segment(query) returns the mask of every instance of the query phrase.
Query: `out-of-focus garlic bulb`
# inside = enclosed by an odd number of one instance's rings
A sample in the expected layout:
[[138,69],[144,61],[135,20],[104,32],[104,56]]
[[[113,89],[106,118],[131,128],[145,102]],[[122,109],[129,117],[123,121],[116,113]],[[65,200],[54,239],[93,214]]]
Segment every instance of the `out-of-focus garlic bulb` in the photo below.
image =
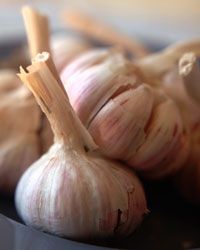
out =
[[19,179],[27,167],[40,157],[49,147],[52,143],[52,132],[47,122],[44,118],[32,94],[26,87],[21,85],[19,80],[16,75],[15,71],[11,70],[2,70],[0,73],[0,146],[0,192],[3,193],[12,194]]
[[52,39],[51,43],[51,47],[53,58],[53,60],[58,71],[60,73],[63,68],[63,67],[67,65],[74,59],[82,53],[89,49],[92,46],[87,41],[82,38],[68,35],[69,36],[53,36]]
[[31,94],[24,86],[19,86],[6,93],[1,94],[0,103],[0,120],[1,118],[0,127],[0,191],[2,192],[9,193],[13,192],[17,182],[26,168],[39,157],[40,153],[41,153],[39,140],[38,129],[40,125],[40,111]]
[[111,158],[123,160],[136,169],[140,171],[147,177],[156,179],[173,174],[182,167],[188,156],[189,150],[189,138],[185,129],[180,112],[173,100],[166,96],[163,91],[146,85],[141,82],[143,76],[140,70],[132,63],[125,58],[120,52],[113,50],[93,50],[85,54],[73,62],[67,67],[63,71],[61,75],[66,90],[69,96],[70,101],[77,114],[88,129],[96,142],[104,153]]
[[55,140],[54,144],[49,151],[30,167],[21,178],[16,191],[16,206],[20,215],[27,224],[48,232],[78,240],[115,237],[124,237],[132,233],[138,224],[142,221],[143,215],[147,212],[145,196],[141,185],[139,181],[133,173],[123,165],[106,158],[99,153],[89,134],[80,122],[69,103],[66,93],[59,87],[59,83],[56,81],[47,65],[49,65],[49,57],[48,53],[43,53],[38,55],[34,60],[32,65],[27,68],[28,74],[22,69],[19,75],[23,81],[28,86],[35,96],[37,101],[48,118],[54,132]]
[[10,69],[4,69],[0,70],[0,95],[1,95],[14,89],[18,87],[19,85],[20,87],[20,83],[19,79],[16,76],[16,74],[14,70]]
[[196,126],[192,128],[191,137],[191,145],[192,145],[190,154],[188,160],[183,168],[177,174],[174,179],[174,183],[176,187],[180,190],[183,196],[188,200],[194,203],[200,204],[200,185],[199,181],[200,175],[200,121]]
[[198,59],[194,53],[187,53],[182,56],[179,62],[179,70],[177,66],[172,70],[168,72],[164,78],[163,85],[164,90],[175,100],[181,111],[184,122],[187,126],[190,132],[191,141],[190,154],[188,159],[185,164],[184,168],[181,169],[174,180],[175,184],[181,191],[184,196],[189,200],[195,202],[200,203],[200,187],[199,183],[200,171],[200,104],[199,100],[200,92],[200,69],[198,63]]

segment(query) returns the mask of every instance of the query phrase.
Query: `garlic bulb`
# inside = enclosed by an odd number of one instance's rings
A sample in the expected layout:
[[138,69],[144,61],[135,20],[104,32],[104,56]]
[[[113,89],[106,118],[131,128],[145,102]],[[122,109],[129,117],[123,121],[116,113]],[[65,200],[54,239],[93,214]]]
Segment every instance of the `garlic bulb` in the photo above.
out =
[[147,177],[155,179],[174,174],[178,169],[182,167],[188,156],[189,150],[189,138],[184,126],[180,112],[173,100],[166,96],[163,91],[152,87],[142,83],[142,75],[140,70],[132,63],[127,60],[120,52],[113,50],[93,50],[85,54],[73,62],[63,70],[61,76],[71,104],[81,120],[88,129],[95,141],[100,147],[104,154],[112,158],[122,160],[141,172]]
[[197,57],[192,53],[187,53],[182,56],[179,62],[179,70],[177,66],[175,69],[168,72],[164,78],[163,87],[168,94],[175,100],[181,111],[184,122],[187,126],[190,132],[191,142],[190,153],[184,167],[177,174],[174,179],[175,184],[181,191],[184,196],[189,200],[200,204],[200,187],[199,183],[200,169],[200,105],[199,101],[200,91],[199,87],[200,81],[200,70],[197,61]]
[[20,83],[17,77],[16,78],[16,74],[14,70],[10,69],[1,69],[0,72],[0,95],[1,95],[14,89],[19,86],[20,86]]
[[1,118],[0,126],[0,193],[12,194],[19,179],[27,167],[36,160],[47,150],[52,143],[52,132],[47,122],[43,117],[40,110],[31,93],[25,86],[21,86],[19,79],[16,77],[16,73],[12,70],[1,70],[0,75],[0,120]]
[[1,94],[0,103],[0,115],[1,119],[0,128],[1,133],[0,134],[0,191],[7,193],[12,193],[15,187],[18,180],[26,168],[39,157],[40,153],[39,144],[39,140],[37,131],[40,123],[40,112],[30,92],[23,86],[19,86],[6,93]]
[[177,174],[174,178],[174,183],[176,187],[180,190],[182,194],[187,200],[192,202],[195,203],[200,204],[200,185],[199,181],[200,175],[200,121],[196,126],[192,128],[191,144],[192,146],[190,154],[188,160],[183,168]]
[[58,71],[60,73],[63,68],[63,67],[70,63],[72,60],[82,53],[89,49],[92,46],[85,40],[77,37],[69,36],[64,36],[66,37],[60,36],[53,36],[51,43],[51,47],[53,58],[53,60]]
[[119,236],[123,237],[129,235],[141,221],[143,216],[147,211],[144,193],[141,185],[139,181],[131,170],[127,169],[124,165],[104,158],[97,150],[89,135],[76,116],[70,105],[66,94],[59,86],[48,67],[49,56],[47,52],[39,55],[34,59],[33,64],[27,68],[28,74],[22,69],[19,75],[23,81],[28,86],[35,96],[37,101],[47,116],[54,132],[55,140],[54,144],[46,154],[44,155],[27,170],[19,182],[16,192],[16,206],[20,215],[27,224],[42,230],[53,233],[58,235],[80,240]]

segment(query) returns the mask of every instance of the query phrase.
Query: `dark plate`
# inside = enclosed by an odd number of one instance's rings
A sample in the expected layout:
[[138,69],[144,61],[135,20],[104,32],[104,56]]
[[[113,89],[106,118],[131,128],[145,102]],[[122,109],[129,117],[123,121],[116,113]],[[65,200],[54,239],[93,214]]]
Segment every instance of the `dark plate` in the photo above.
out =
[[[0,250],[25,250],[29,249],[42,250],[46,249],[50,250],[59,249],[57,250],[72,249],[70,250],[87,249],[95,250],[102,249],[113,249],[154,250],[171,250],[188,249],[200,247],[200,217],[199,208],[192,205],[183,200],[170,183],[166,182],[158,183],[144,182],[144,184],[147,196],[148,206],[150,212],[142,224],[133,235],[119,242],[115,241],[111,242],[103,242],[97,246],[98,245],[81,243],[60,238],[44,233],[35,230],[22,224],[22,223],[16,212],[14,205],[13,198],[7,198],[0,195],[0,213],[7,217],[0,216]],[[12,54],[13,45],[8,45],[6,46],[0,46],[0,52],[3,51],[3,56],[5,59],[7,53]]]

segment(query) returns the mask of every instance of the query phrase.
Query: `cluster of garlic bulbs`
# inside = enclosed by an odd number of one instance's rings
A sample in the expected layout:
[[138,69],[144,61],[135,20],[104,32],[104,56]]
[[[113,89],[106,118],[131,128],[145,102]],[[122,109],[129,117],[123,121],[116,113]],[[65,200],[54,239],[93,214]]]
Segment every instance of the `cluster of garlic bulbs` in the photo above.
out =
[[77,118],[69,103],[68,97],[54,77],[51,68],[48,67],[50,58],[48,53],[44,53],[37,55],[31,66],[27,68],[28,74],[22,68],[19,75],[23,82],[28,86],[50,122],[54,135],[54,142],[49,151],[31,166],[24,174],[19,182],[16,192],[16,203],[17,209],[20,215],[27,224],[51,233],[79,240],[114,237],[123,237],[131,234],[136,227],[141,221],[145,213],[147,213],[146,202],[142,186],[134,173],[125,166],[121,164],[106,158],[99,152],[96,146],[92,141],[89,134]]
[[129,61],[118,50],[98,49],[87,52],[75,60],[62,71],[61,77],[68,95],[71,104],[81,120],[93,137],[95,141],[100,147],[103,153],[111,158],[122,160],[149,178],[156,179],[174,174],[184,164],[188,157],[190,140],[180,112],[175,102],[160,89],[143,83],[143,73],[138,66]]

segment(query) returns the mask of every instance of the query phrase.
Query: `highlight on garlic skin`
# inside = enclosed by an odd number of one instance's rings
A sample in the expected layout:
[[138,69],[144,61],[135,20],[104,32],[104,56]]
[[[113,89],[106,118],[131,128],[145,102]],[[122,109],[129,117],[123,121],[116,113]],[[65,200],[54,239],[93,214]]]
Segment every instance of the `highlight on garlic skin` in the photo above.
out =
[[124,237],[132,233],[136,227],[142,220],[144,214],[147,213],[145,195],[142,187],[139,181],[132,171],[121,164],[106,158],[100,154],[96,146],[93,142],[89,134],[83,126],[70,105],[66,94],[55,79],[47,65],[50,59],[48,53],[44,53],[38,55],[27,69],[27,74],[22,68],[19,75],[22,80],[31,90],[40,106],[48,118],[55,136],[54,143],[48,152],[32,165],[24,174],[18,184],[15,199],[18,213],[27,224],[39,229],[58,235],[78,240],[99,239],[113,237]]
[[142,73],[133,63],[129,61],[119,52],[115,50],[95,50],[87,52],[64,69],[61,76],[71,104],[79,117],[91,134],[95,141],[100,147],[103,153],[111,158],[122,160],[139,171],[148,178],[158,179],[175,173],[178,169],[182,167],[187,158],[189,151],[189,138],[178,107],[175,102],[168,97],[162,90],[143,84]]

